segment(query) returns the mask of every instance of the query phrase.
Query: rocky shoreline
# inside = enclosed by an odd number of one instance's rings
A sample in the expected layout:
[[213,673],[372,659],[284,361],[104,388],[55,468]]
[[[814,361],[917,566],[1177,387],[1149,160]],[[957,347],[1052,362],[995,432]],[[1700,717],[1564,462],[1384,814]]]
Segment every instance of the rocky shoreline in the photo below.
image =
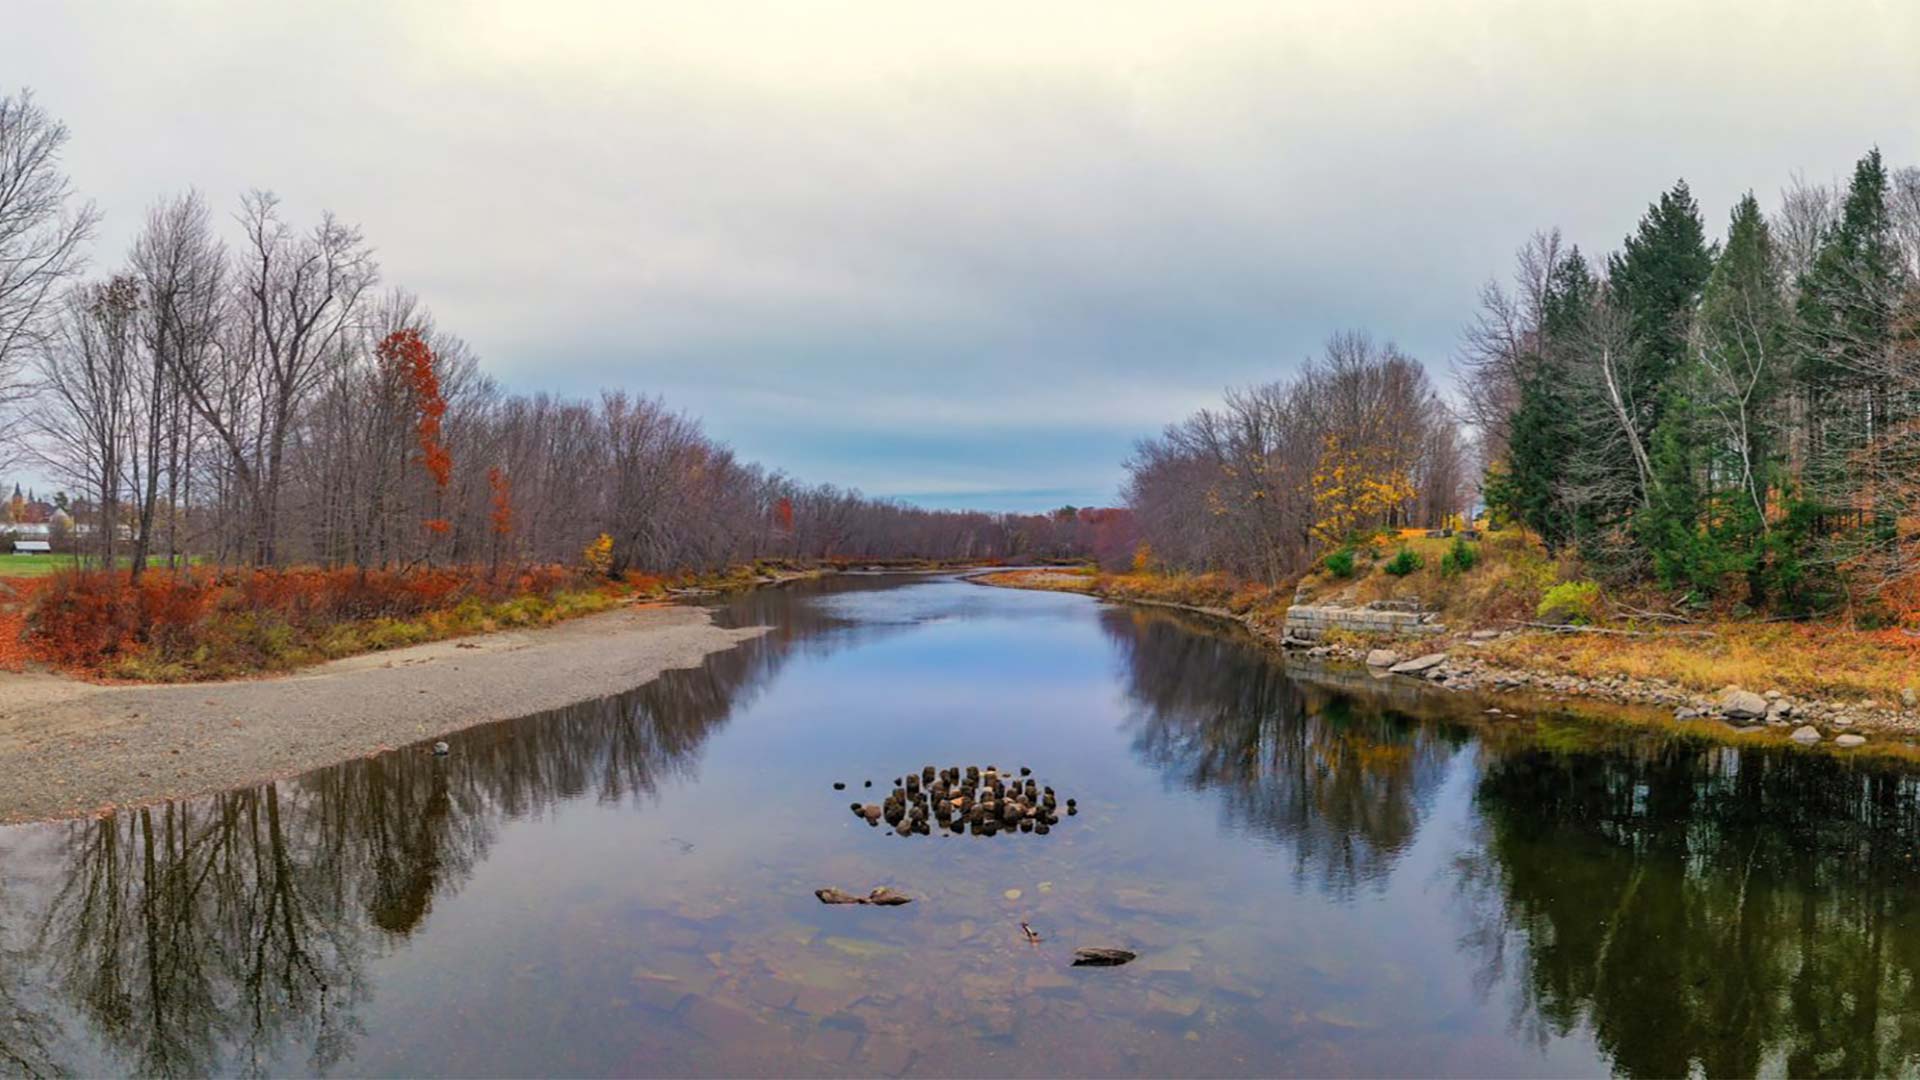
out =
[[1282,640],[1281,646],[1314,659],[1352,661],[1382,676],[1415,678],[1454,692],[1521,692],[1670,709],[1676,721],[1722,720],[1740,730],[1777,729],[1797,743],[1812,745],[1827,741],[1845,749],[1865,744],[1869,733],[1905,737],[1920,731],[1920,703],[1909,694],[1897,707],[1871,700],[1856,703],[1792,697],[1774,689],[1758,692],[1732,685],[1715,694],[1703,694],[1665,680],[1607,676],[1594,677],[1510,668],[1471,653],[1514,632],[1480,630],[1452,643],[1449,649],[1408,657],[1390,648],[1363,648]]
[[[1418,628],[1424,639],[1387,638],[1384,645],[1352,645],[1319,641],[1291,634],[1289,627],[1216,608],[1104,595],[1090,588],[1077,590],[1100,599],[1184,610],[1236,623],[1270,646],[1314,660],[1354,663],[1382,678],[1417,680],[1433,687],[1461,693],[1524,693],[1618,705],[1667,709],[1676,722],[1725,722],[1735,731],[1776,733],[1803,745],[1829,745],[1845,749],[1863,746],[1872,735],[1887,741],[1910,742],[1920,736],[1920,699],[1907,690],[1897,702],[1870,700],[1856,702],[1791,696],[1776,689],[1728,686],[1715,693],[1703,693],[1667,680],[1610,675],[1592,676],[1510,667],[1474,652],[1521,633],[1553,634],[1551,629],[1451,631],[1428,620]],[[1310,605],[1318,623],[1341,628],[1326,604]],[[1021,585],[979,574],[968,579],[980,584],[1020,589]],[[1418,653],[1396,651],[1409,646],[1423,650]]]

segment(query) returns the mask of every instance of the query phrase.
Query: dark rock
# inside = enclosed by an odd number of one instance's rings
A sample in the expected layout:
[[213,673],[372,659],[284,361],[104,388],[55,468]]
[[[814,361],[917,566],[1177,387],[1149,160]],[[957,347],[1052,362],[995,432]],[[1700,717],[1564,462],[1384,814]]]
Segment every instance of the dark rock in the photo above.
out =
[[1099,947],[1075,948],[1073,966],[1116,966],[1123,965],[1135,959],[1137,954],[1123,949]]
[[847,784],[837,781],[832,784],[834,790],[845,790]]
[[889,887],[879,887],[872,890],[865,897],[845,892],[836,888],[829,887],[815,890],[815,895],[822,903],[834,905],[846,904],[884,906],[898,906],[912,902],[912,898]]

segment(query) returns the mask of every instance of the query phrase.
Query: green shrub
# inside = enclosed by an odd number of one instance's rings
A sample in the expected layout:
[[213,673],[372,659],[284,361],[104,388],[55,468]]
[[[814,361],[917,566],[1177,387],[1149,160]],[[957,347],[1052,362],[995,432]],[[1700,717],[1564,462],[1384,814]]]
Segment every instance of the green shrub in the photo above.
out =
[[1420,556],[1409,549],[1403,547],[1381,567],[1385,572],[1396,577],[1403,577],[1421,568],[1423,561]]
[[1600,586],[1593,580],[1557,583],[1544,594],[1535,613],[1542,621],[1581,625],[1591,623],[1597,611],[1600,598]]
[[1353,575],[1355,562],[1355,550],[1350,547],[1344,547],[1326,555],[1323,560],[1324,568],[1332,575],[1339,578],[1348,578]]
[[1449,550],[1442,556],[1440,567],[1442,574],[1452,576],[1464,573],[1472,569],[1479,561],[1478,549],[1461,537],[1456,536]]

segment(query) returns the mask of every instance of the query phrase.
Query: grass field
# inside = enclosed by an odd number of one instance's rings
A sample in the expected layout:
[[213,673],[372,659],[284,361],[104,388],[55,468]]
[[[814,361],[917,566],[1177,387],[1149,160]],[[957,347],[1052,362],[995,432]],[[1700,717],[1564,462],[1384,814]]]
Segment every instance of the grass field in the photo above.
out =
[[73,556],[54,554],[24,554],[0,553],[0,577],[36,577],[48,575],[59,569],[74,566]]
[[[23,578],[42,577],[53,573],[58,570],[71,568],[75,565],[74,556],[64,554],[26,554],[0,553],[0,578]],[[149,561],[149,567],[160,565]],[[125,566],[128,561],[123,559],[120,565]]]

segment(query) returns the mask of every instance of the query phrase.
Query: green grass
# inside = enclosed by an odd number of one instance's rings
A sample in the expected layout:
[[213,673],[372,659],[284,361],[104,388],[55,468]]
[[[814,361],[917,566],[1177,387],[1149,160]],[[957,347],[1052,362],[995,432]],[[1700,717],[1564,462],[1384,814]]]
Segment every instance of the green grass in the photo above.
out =
[[57,570],[72,567],[74,563],[72,556],[55,554],[15,554],[7,552],[0,554],[0,577],[37,577],[49,575]]
[[[0,551],[0,578],[25,578],[46,576],[60,570],[72,568],[76,565],[74,556],[67,554],[16,554],[6,551]],[[163,566],[164,562],[156,563],[150,559],[148,567]],[[118,560],[123,567],[129,564],[129,559]]]

